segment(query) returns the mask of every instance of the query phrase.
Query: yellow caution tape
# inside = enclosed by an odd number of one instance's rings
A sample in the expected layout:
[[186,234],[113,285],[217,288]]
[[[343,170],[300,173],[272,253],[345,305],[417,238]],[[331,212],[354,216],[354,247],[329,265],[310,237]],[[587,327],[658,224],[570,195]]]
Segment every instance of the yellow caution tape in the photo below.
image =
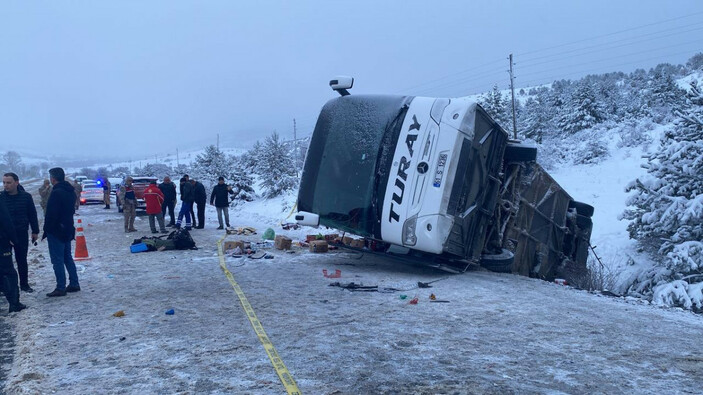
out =
[[224,235],[217,243],[220,266],[233,288],[238,297],[243,308],[250,322],[265,350],[274,368],[286,390],[289,395],[301,395],[302,393],[299,389],[294,379],[283,362],[266,333],[261,323],[258,319],[251,305],[240,287],[227,267],[225,261],[223,247],[223,242],[227,235]]
[[[292,208],[289,214],[285,219],[286,220],[291,217],[294,213],[297,207],[297,200],[296,202]],[[279,225],[283,225],[283,221],[282,219],[279,223]]]

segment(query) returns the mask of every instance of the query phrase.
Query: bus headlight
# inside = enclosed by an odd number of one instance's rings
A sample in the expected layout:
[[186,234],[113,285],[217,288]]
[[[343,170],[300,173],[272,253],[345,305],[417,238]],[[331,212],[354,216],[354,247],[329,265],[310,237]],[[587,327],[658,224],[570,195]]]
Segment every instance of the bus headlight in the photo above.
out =
[[416,235],[417,215],[416,215],[409,218],[404,222],[402,230],[402,235],[403,245],[412,246],[416,244],[417,240]]

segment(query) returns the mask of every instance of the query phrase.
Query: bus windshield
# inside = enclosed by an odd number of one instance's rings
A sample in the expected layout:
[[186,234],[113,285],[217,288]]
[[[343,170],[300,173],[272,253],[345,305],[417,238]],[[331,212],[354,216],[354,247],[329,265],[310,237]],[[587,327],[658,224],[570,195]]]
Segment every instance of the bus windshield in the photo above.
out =
[[[377,196],[383,198],[388,177],[387,172],[393,155],[405,112],[410,99],[402,96],[373,96],[351,95],[330,100],[323,108],[317,122],[309,147],[300,187],[298,202],[299,210],[320,214],[320,224],[366,236],[380,237],[379,217]],[[378,189],[383,188],[382,194]]]

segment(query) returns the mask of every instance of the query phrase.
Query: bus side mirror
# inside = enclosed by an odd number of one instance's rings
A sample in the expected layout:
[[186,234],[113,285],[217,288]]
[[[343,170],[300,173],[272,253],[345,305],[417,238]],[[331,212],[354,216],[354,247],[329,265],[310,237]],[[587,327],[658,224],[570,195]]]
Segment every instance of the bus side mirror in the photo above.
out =
[[304,212],[301,211],[295,214],[295,219],[298,224],[307,226],[311,226],[315,227],[319,226],[320,220],[319,215],[314,213]]
[[330,87],[334,90],[338,92],[341,96],[345,96],[350,94],[347,90],[352,88],[354,80],[353,77],[345,76],[339,76],[329,82]]

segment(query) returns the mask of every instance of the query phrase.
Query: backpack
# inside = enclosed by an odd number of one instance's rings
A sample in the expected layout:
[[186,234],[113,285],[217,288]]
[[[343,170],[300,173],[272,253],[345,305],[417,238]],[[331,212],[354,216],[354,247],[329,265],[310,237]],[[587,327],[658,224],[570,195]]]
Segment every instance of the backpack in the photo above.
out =
[[188,230],[182,228],[175,230],[168,235],[167,240],[173,240],[176,249],[182,250],[189,249],[197,249],[196,245],[190,234]]

